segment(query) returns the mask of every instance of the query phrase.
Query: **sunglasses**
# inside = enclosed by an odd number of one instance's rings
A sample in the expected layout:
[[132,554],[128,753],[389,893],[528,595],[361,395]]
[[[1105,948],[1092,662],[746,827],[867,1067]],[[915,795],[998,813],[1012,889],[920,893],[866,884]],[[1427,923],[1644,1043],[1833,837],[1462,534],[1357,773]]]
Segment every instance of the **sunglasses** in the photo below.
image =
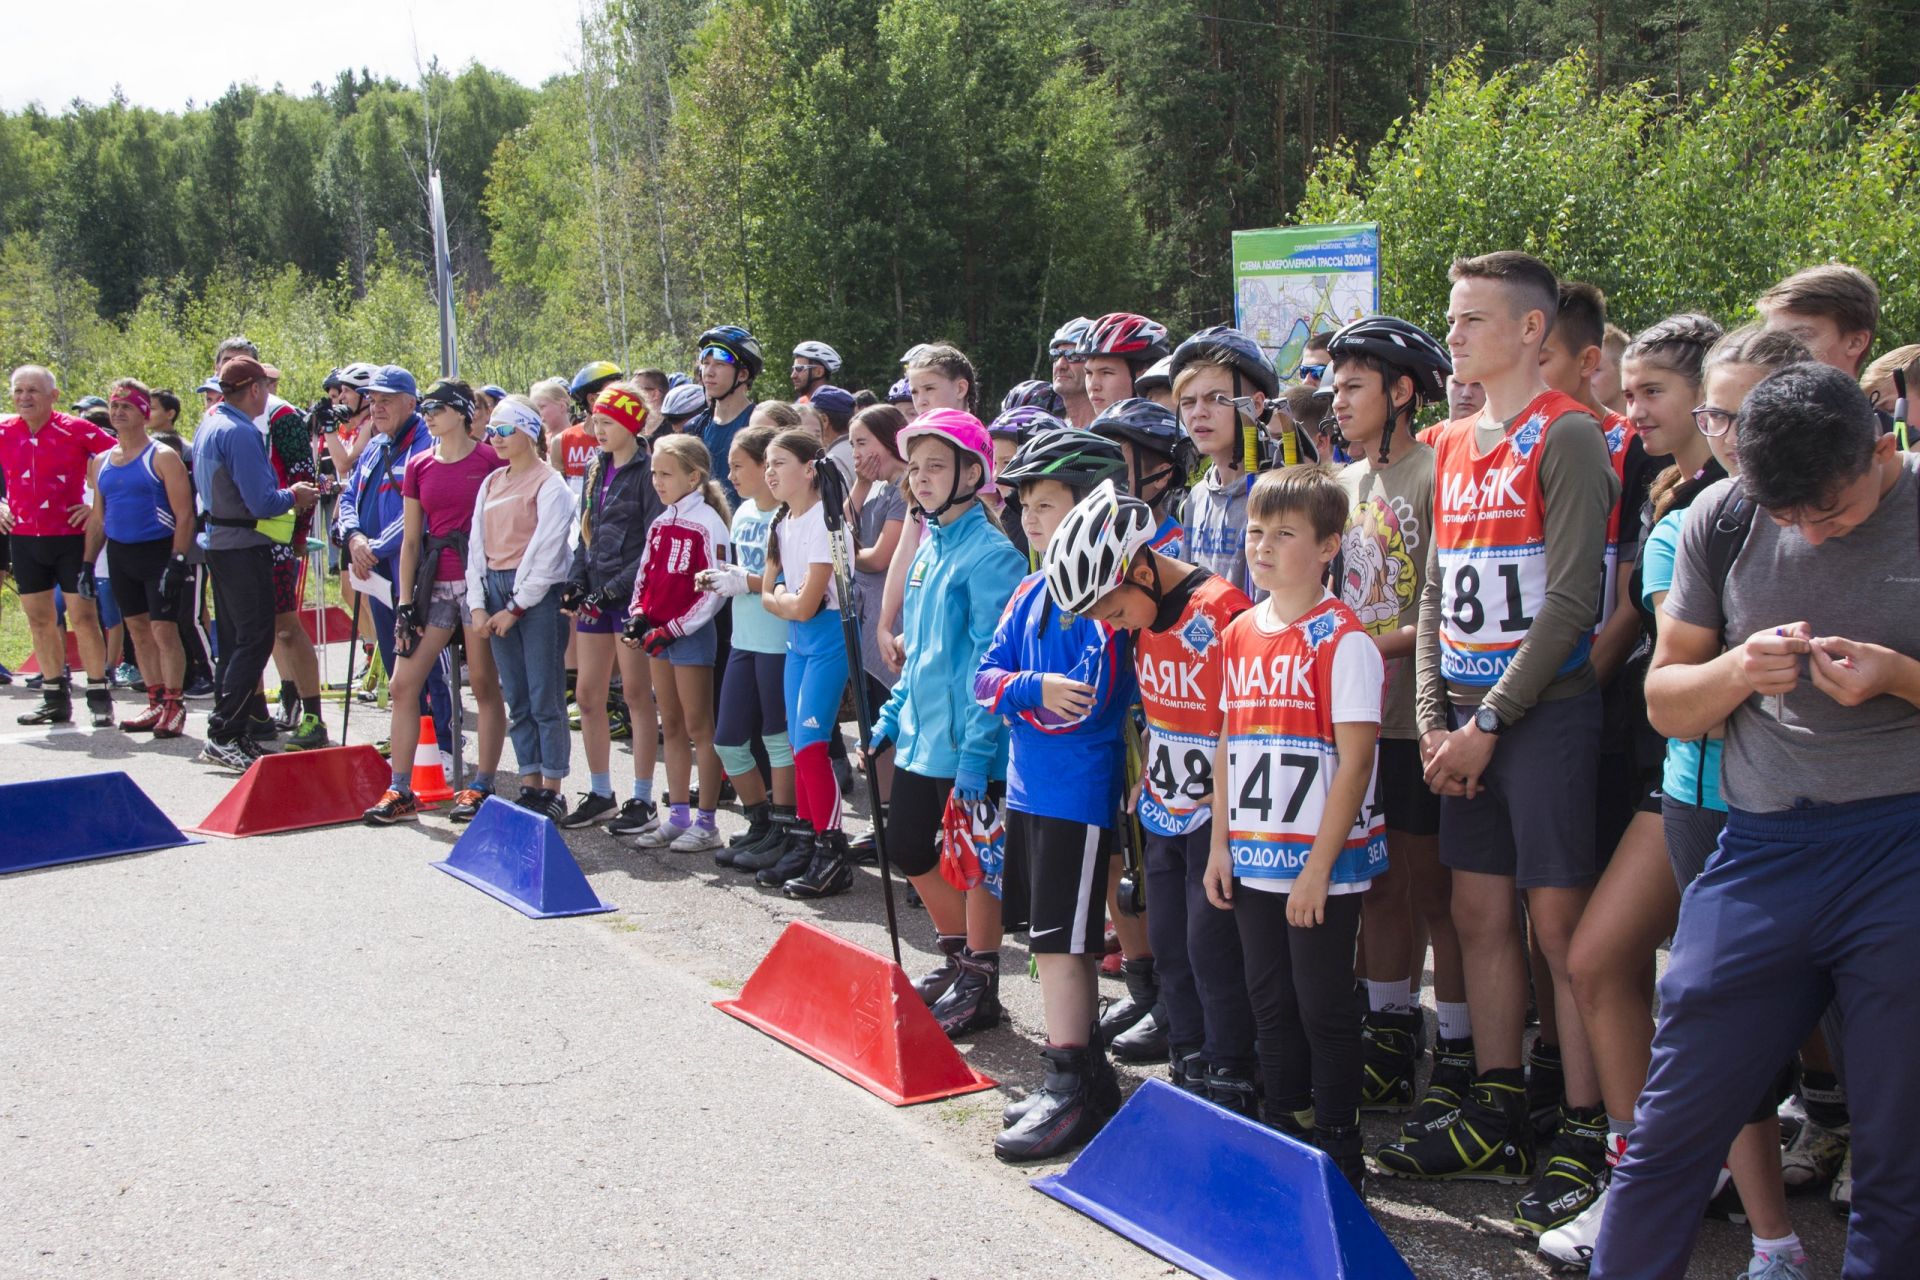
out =
[[490,422],[486,428],[486,434],[491,438],[503,440],[509,439],[520,431],[519,426],[513,423]]
[[1079,353],[1075,347],[1063,344],[1050,349],[1051,358],[1057,360],[1064,358],[1076,363],[1083,362],[1087,357]]
[[1297,368],[1295,378],[1311,378],[1318,379],[1323,377],[1328,367],[1327,363],[1308,364],[1304,363]]
[[708,346],[699,353],[702,360],[710,359],[719,361],[730,365],[738,363],[738,359],[733,352],[725,348],[717,346]]

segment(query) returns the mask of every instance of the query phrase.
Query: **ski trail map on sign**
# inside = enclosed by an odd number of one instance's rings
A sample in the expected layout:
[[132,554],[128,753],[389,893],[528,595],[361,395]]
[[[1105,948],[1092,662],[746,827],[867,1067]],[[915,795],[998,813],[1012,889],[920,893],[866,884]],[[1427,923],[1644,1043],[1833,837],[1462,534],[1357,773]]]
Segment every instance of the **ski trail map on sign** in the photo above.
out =
[[1377,223],[1234,231],[1232,241],[1237,327],[1251,335],[1274,362],[1283,379],[1290,381],[1311,333],[1337,328],[1379,309],[1379,236]]

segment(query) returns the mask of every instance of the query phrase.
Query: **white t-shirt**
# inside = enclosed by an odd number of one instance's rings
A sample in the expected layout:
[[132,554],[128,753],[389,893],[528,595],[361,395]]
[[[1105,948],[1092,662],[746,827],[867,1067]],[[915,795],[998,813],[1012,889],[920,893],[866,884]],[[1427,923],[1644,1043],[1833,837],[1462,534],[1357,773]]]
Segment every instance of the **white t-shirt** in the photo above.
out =
[[[777,532],[782,575],[789,590],[798,594],[807,578],[807,566],[818,564],[832,565],[833,560],[830,540],[824,517],[824,504],[817,502],[807,512],[797,517],[790,515],[780,521]],[[840,608],[837,586],[830,576],[822,609],[836,610]],[[849,567],[851,567],[853,552],[851,539],[844,525],[840,532]]]

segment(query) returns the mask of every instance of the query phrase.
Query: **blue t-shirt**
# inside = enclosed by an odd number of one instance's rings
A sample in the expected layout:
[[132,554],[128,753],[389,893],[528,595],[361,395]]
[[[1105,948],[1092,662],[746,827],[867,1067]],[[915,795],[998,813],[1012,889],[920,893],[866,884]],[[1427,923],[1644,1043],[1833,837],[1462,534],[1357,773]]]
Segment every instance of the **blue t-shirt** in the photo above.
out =
[[[750,591],[732,600],[732,647],[758,653],[785,654],[787,647],[789,622],[767,612],[758,593]],[[737,562],[754,576],[762,575],[766,568],[768,535],[775,509],[762,509],[753,501],[742,501],[735,509],[731,524],[731,542]]]
[[[1724,812],[1728,807],[1721,791],[1721,761],[1723,742],[1720,738],[1668,740],[1662,783],[1662,793],[1679,802]],[[1676,556],[1686,511],[1682,509],[1667,513],[1648,534],[1641,563],[1642,601],[1650,607],[1654,595],[1671,590]]]
[[703,418],[694,420],[688,427],[698,426],[700,435],[711,457],[713,469],[713,478],[719,482],[731,507],[741,504],[741,497],[732,485],[729,473],[729,458],[732,442],[736,434],[748,424],[754,405],[750,404],[732,420],[721,422],[716,420],[710,406]]

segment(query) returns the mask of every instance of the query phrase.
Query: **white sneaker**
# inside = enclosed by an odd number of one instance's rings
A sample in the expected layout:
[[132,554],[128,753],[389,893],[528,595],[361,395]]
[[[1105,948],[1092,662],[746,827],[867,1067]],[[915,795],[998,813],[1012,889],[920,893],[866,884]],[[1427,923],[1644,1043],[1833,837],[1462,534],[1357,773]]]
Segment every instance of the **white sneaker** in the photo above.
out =
[[1850,1218],[1852,1185],[1851,1150],[1849,1145],[1848,1152],[1833,1182],[1829,1192],[1829,1203],[1835,1214],[1843,1218]]
[[1574,1219],[1562,1226],[1542,1233],[1538,1242],[1538,1252],[1563,1269],[1586,1270],[1590,1264],[1601,1228],[1603,1213],[1609,1195],[1604,1188],[1595,1200]]
[[1804,1260],[1796,1262],[1782,1255],[1768,1257],[1756,1254],[1750,1260],[1748,1269],[1735,1280],[1810,1280],[1810,1271]]
[[679,838],[691,832],[694,827],[677,825],[669,819],[658,819],[652,826],[641,831],[635,838],[638,846],[644,848],[664,848],[674,844]]
[[725,842],[716,827],[706,827],[697,822],[671,841],[668,847],[670,851],[684,853],[696,853],[720,848]]
[[1841,1170],[1849,1151],[1850,1128],[1829,1129],[1808,1118],[1782,1153],[1782,1176],[1784,1183],[1790,1190],[1814,1187],[1831,1182]]

